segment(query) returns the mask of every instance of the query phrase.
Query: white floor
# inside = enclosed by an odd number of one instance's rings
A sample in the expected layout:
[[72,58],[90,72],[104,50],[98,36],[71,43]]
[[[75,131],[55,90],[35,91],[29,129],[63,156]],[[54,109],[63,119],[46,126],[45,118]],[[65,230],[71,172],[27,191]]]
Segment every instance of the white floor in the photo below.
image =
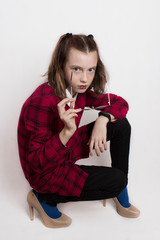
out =
[[29,216],[29,211],[26,199],[27,194],[30,189],[27,182],[24,178],[20,166],[15,168],[13,167],[14,163],[11,164],[12,172],[6,179],[5,176],[5,172],[2,173],[3,180],[0,185],[1,189],[1,199],[0,210],[1,214],[0,223],[1,228],[0,233],[0,239],[6,240],[15,239],[21,239],[26,240],[30,239],[39,240],[55,239],[60,240],[64,239],[71,240],[86,240],[90,239],[95,240],[99,239],[120,240],[152,240],[150,239],[159,240],[160,238],[160,220],[159,197],[159,169],[153,166],[151,172],[149,168],[144,170],[142,175],[139,171],[133,168],[130,174],[130,182],[128,186],[130,197],[130,201],[141,210],[141,214],[139,218],[135,219],[129,219],[121,217],[117,214],[113,200],[109,199],[105,208],[103,206],[102,201],[98,201],[80,202],[60,204],[58,206],[60,210],[72,218],[72,223],[68,228],[58,229],[49,229],[45,227],[36,211],[35,212],[35,217],[34,221],[30,221]]
[[159,228],[160,217],[159,204],[155,195],[155,198],[151,198],[141,191],[140,187],[136,190],[137,194],[134,198],[134,202],[138,204],[135,205],[141,209],[141,216],[137,219],[130,219],[124,218],[118,215],[115,210],[115,206],[112,200],[108,200],[106,207],[103,207],[102,202],[103,201],[82,202],[59,204],[59,209],[71,217],[73,222],[69,227],[61,229],[50,229],[45,227],[41,221],[39,216],[36,211],[34,221],[30,221],[29,216],[29,212],[26,200],[26,192],[12,191],[5,197],[1,195],[2,199],[1,204],[1,224],[0,238],[4,240],[15,239],[21,239],[25,240],[30,239],[43,239],[72,240],[86,240],[91,239],[95,240],[99,239],[122,240],[143,240],[141,239],[149,240],[153,239],[158,240],[160,239],[160,226]]
[[[7,152],[4,153],[5,161],[1,161],[1,179],[0,183],[1,195],[0,214],[1,212],[0,225],[0,239],[5,240],[15,239],[32,240],[46,240],[50,239],[59,240],[76,240],[95,240],[99,239],[120,240],[160,240],[160,213],[159,204],[160,190],[159,185],[160,179],[159,168],[158,149],[155,151],[151,148],[144,146],[145,150],[141,147],[144,147],[137,142],[143,140],[138,138],[134,142],[134,136],[138,134],[137,130],[133,129],[130,158],[130,166],[128,190],[130,198],[130,202],[141,210],[141,214],[139,218],[135,219],[129,219],[121,217],[117,214],[113,200],[109,199],[105,208],[101,201],[80,202],[60,204],[58,206],[60,210],[72,218],[72,223],[68,228],[58,229],[49,229],[44,226],[38,214],[35,211],[35,217],[34,221],[30,221],[29,216],[29,211],[26,199],[27,194],[30,189],[28,183],[25,179],[19,162],[18,154],[16,145]],[[106,151],[100,158],[86,159],[78,161],[79,164],[93,164],[102,165],[109,164],[109,151]],[[11,139],[9,144],[16,142],[16,135],[15,139]],[[108,159],[108,163],[106,164],[106,158]],[[11,154],[14,157],[11,159]]]

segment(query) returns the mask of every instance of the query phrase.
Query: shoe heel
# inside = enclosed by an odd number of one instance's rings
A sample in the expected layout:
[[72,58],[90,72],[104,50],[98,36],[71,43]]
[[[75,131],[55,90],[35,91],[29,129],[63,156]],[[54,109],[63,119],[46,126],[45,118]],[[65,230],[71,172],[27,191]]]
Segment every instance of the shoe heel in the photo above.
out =
[[34,219],[34,210],[32,206],[30,205],[29,205],[30,219],[32,222]]
[[27,197],[27,201],[29,205],[30,219],[33,220],[34,218],[34,207],[37,210],[40,215],[45,226],[49,228],[55,228],[66,227],[70,225],[72,221],[71,218],[66,215],[62,213],[61,217],[60,217],[57,219],[52,218],[48,216],[42,207],[40,203],[32,190],[28,193]]
[[106,207],[106,200],[107,202],[106,198],[104,201],[103,199],[103,206]]

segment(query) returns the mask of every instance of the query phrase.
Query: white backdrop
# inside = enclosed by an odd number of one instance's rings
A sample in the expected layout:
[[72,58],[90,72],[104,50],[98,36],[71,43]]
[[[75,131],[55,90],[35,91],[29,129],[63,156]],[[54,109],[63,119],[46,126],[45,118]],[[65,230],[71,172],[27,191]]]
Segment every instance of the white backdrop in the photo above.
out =
[[[1,202],[0,206],[1,218],[0,222],[1,228],[0,235],[1,239],[44,239],[98,239],[136,239],[159,239],[160,235],[159,225],[160,215],[159,204],[160,190],[159,186],[160,178],[159,168],[160,164],[159,158],[160,154],[159,140],[160,130],[160,105],[159,101],[160,79],[159,65],[160,61],[160,0],[84,0],[78,1],[70,0],[66,1],[42,0],[0,0],[0,116],[0,174]],[[129,190],[130,200],[142,211],[139,219],[126,219],[119,216],[111,199],[107,201],[107,207],[103,209],[101,201],[60,204],[59,208],[73,219],[72,225],[65,229],[48,229],[44,227],[37,215],[34,222],[30,222],[28,215],[28,207],[26,201],[26,195],[30,188],[24,177],[19,161],[17,142],[17,127],[20,111],[23,103],[36,87],[44,81],[41,76],[47,69],[54,48],[59,36],[67,32],[93,34],[99,46],[101,56],[110,74],[110,91],[123,97],[129,102],[130,108],[128,118],[132,126],[132,132],[130,156]],[[109,151],[99,158],[95,157],[78,162],[93,164],[106,164],[109,158]],[[96,118],[97,113],[93,112],[89,117],[84,116],[81,125]]]

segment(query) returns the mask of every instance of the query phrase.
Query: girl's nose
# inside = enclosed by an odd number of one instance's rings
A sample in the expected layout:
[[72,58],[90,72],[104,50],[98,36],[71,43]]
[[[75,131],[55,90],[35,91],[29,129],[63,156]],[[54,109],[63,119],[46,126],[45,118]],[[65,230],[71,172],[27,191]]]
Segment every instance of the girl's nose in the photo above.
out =
[[81,82],[87,82],[87,74],[85,73],[84,72],[81,76]]

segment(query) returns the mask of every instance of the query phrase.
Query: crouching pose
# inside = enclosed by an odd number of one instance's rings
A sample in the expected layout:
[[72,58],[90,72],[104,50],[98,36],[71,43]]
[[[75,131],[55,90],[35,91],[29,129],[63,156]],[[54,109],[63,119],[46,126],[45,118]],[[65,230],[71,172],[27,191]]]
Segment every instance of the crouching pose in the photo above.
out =
[[[57,207],[57,203],[62,203],[74,201],[79,201],[104,200],[112,197],[117,206],[117,211],[121,216],[128,217],[138,217],[141,212],[130,203],[127,190],[130,137],[131,128],[126,116],[128,109],[128,104],[123,98],[113,94],[105,94],[104,91],[108,76],[107,72],[100,58],[98,48],[93,36],[65,34],[61,36],[54,50],[48,70],[46,74],[47,81],[39,86],[25,102],[22,108],[19,120],[18,129],[18,142],[20,159],[24,174],[32,189],[28,194],[27,198],[30,209],[30,215],[33,220],[33,207],[37,210],[41,216],[45,226],[53,228],[69,226],[71,223],[71,218],[60,212]],[[94,151],[98,157],[105,150],[107,150],[107,143],[110,139],[111,167],[97,166],[77,165],[76,161],[83,158],[87,158],[93,155]],[[97,109],[97,119],[89,124],[79,127],[80,120],[84,111],[92,108]]]

